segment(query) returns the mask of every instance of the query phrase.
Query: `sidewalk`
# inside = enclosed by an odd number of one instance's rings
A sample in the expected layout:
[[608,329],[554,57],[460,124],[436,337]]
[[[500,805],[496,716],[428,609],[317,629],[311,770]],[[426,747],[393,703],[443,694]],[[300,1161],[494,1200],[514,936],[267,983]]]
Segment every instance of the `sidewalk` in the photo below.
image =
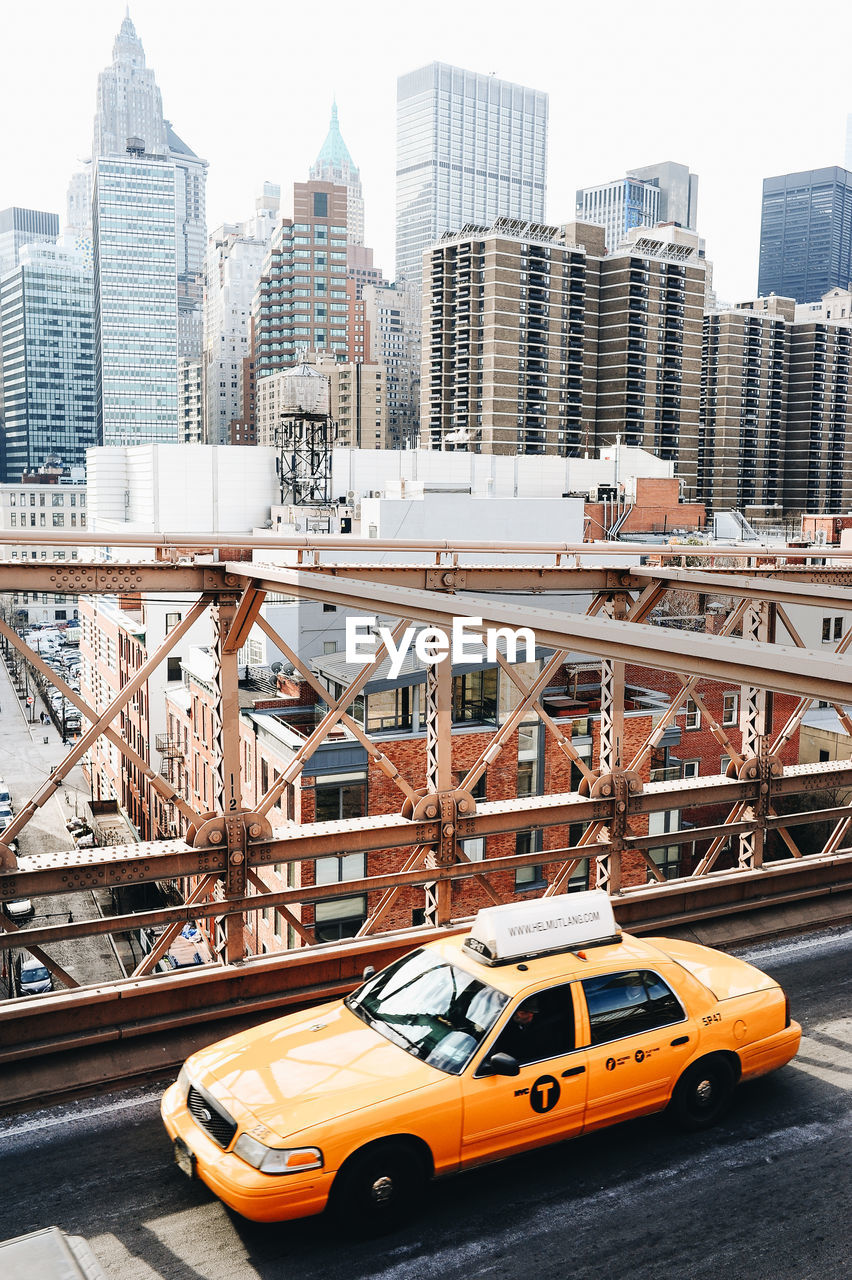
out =
[[[74,744],[64,745],[55,724],[41,725],[38,715],[47,708],[31,685],[32,707],[25,706],[24,695],[16,692],[5,661],[0,660],[0,775],[9,786],[15,814],[40,790]],[[91,821],[89,788],[79,763],[75,764],[17,837],[19,857],[74,849],[74,843],[65,823],[75,816]],[[122,968],[107,934],[89,938],[52,944],[49,952],[77,981],[86,984],[122,977]],[[35,922],[46,923],[72,913],[74,920],[92,919],[111,912],[109,891],[51,895],[33,900],[36,909]]]

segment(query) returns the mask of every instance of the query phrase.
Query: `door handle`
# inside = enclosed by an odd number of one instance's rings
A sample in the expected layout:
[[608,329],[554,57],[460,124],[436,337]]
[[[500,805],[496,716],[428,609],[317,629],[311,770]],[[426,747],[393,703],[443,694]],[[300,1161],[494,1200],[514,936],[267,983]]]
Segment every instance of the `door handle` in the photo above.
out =
[[585,1066],[577,1066],[565,1070],[561,1073],[563,1078],[579,1075],[585,1072]]
[[685,1035],[674,1039],[670,1042],[672,1046],[678,1046],[689,1042],[689,1036]]

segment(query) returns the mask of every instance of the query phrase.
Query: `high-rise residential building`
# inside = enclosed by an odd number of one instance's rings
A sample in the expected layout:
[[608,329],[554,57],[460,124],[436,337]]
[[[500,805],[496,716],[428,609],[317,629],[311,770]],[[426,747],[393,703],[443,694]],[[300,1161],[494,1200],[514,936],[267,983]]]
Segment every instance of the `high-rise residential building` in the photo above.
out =
[[[596,429],[600,444],[620,435],[625,443],[674,462],[688,498],[695,497],[705,284],[705,265],[696,233],[668,225],[650,230],[640,227],[631,231],[619,249],[599,260],[600,306],[598,323]],[[576,228],[582,239],[586,230]]]
[[832,287],[846,288],[852,279],[852,172],[835,166],[816,170],[798,172],[764,179],[763,185],[758,293],[765,296],[774,293],[804,303],[817,301]]
[[136,151],[120,157],[100,158],[96,163],[93,195],[94,233],[94,304],[98,441],[107,445],[178,441],[178,311],[175,200],[176,178],[174,162],[164,155],[152,156]]
[[351,329],[347,269],[347,188],[317,181],[294,184],[294,217],[283,219],[272,236],[252,305],[254,359],[258,380],[295,363],[302,349],[327,350],[343,361],[348,358]]
[[603,228],[575,223],[561,228],[500,220],[491,228],[470,228],[458,236],[449,236],[429,252],[424,283],[421,431],[433,448],[457,448],[480,452],[577,456],[614,438],[673,462],[688,491],[695,486],[705,270],[696,234],[678,228],[634,229],[616,253],[606,254]]
[[388,443],[391,448],[413,447],[417,444],[419,417],[421,330],[421,293],[415,286],[403,282],[393,285],[366,285],[363,294],[366,321],[369,325],[371,360],[384,368],[388,421]]
[[204,291],[204,340],[203,363],[205,421],[205,441],[211,444],[232,444],[231,424],[244,416],[243,370],[250,354],[252,301],[277,219],[280,203],[280,186],[265,182],[261,196],[257,198],[255,216],[240,224],[224,224],[211,234],[207,250]]
[[848,447],[852,423],[852,332],[846,325],[807,321],[791,325],[789,356],[788,402],[784,457],[785,511],[838,512],[849,510],[852,503],[852,450]]
[[[498,219],[492,227],[471,228],[442,240],[425,257],[421,391],[421,442],[427,447],[499,454],[552,454],[578,457],[590,446],[594,433],[594,419],[598,290],[596,261],[590,271],[586,246],[561,242],[559,227]],[[598,253],[604,253],[603,234],[596,228],[587,229],[598,238]]]
[[694,231],[697,227],[698,176],[689,172],[689,167],[673,162],[663,163],[630,170],[625,178],[596,186],[579,189],[576,196],[576,217],[579,222],[604,226],[606,230],[607,249],[615,250],[632,228],[640,226],[652,227],[659,223],[670,223]]
[[202,359],[198,357],[178,356],[178,442],[184,443],[204,444],[204,431]]
[[704,341],[699,418],[700,429],[696,488],[698,499],[713,511],[738,510],[748,519],[780,517],[784,500],[784,465],[787,416],[787,385],[789,346],[789,325],[795,313],[795,302],[774,296],[756,303],[747,303],[708,314],[704,319]]
[[328,134],[309,174],[309,179],[346,187],[347,193],[347,231],[349,243],[355,245],[364,245],[364,201],[359,168],[354,163],[340,131],[336,100],[332,106],[331,119]]
[[513,83],[436,62],[399,77],[397,96],[397,230],[396,276],[419,285],[422,277],[422,254],[447,232],[459,232],[469,224],[489,226],[500,216],[538,223],[544,220],[546,187],[548,94]]
[[46,244],[30,244],[19,251],[20,264],[0,280],[0,349],[2,353],[2,401],[4,424],[4,480],[19,482],[25,473],[35,472],[49,460],[67,468],[85,466],[85,450],[96,442],[95,378],[93,339],[92,273],[83,257]]
[[654,184],[631,176],[611,182],[577,190],[576,197],[576,218],[580,223],[604,226],[607,249],[614,249],[620,244],[629,230],[638,226],[653,227],[659,220],[660,189]]
[[43,211],[14,207],[0,211],[0,277],[19,266],[21,249],[26,245],[35,244],[54,244],[59,234],[59,222],[58,215]]

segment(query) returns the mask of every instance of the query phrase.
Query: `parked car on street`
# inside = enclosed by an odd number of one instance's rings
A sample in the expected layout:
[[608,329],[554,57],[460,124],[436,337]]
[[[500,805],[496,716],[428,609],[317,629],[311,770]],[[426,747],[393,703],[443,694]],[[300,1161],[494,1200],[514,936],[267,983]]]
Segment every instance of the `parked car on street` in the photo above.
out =
[[36,958],[26,955],[17,957],[15,968],[17,986],[19,994],[23,996],[44,993],[53,989],[51,974],[44,964]]

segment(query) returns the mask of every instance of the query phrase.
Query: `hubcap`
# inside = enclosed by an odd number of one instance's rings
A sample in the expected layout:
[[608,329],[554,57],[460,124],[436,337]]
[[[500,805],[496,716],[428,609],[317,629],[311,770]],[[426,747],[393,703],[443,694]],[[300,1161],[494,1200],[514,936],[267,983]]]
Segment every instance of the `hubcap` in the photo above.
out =
[[700,1105],[708,1105],[712,1099],[713,1089],[712,1081],[705,1078],[696,1086],[696,1099]]
[[387,1176],[381,1176],[372,1184],[371,1191],[371,1195],[373,1200],[378,1203],[383,1203],[387,1201],[392,1197],[394,1188],[392,1179]]

